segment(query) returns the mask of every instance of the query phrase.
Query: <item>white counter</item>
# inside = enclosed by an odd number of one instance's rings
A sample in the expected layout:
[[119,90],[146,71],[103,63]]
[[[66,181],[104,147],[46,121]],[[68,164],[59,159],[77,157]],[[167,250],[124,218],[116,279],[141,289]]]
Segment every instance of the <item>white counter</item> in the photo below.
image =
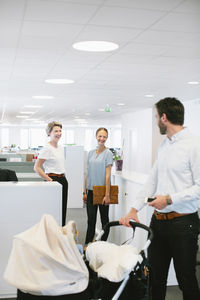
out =
[[20,179],[29,178],[27,179],[34,178],[41,179],[41,181],[42,181],[41,177],[36,173],[16,173],[18,179]]
[[133,172],[112,171],[112,175],[116,177],[119,177],[132,182],[140,184],[144,184],[144,183],[147,179],[148,178],[148,174]]
[[26,230],[35,224],[39,222],[43,214],[51,214],[61,226],[62,194],[62,186],[56,182],[19,182],[15,183],[11,182],[0,182],[0,234],[1,244],[0,267],[0,298],[16,297],[16,289],[6,283],[2,278],[8,259],[12,245],[13,236]]

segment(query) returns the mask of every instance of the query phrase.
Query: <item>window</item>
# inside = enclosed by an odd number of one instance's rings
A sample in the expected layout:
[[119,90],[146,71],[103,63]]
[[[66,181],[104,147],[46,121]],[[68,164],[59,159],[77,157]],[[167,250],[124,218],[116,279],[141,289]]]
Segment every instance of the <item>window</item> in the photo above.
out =
[[87,151],[91,151],[89,150],[93,149],[94,139],[94,131],[91,129],[86,129],[85,132],[85,136],[84,149]]
[[61,138],[59,142],[60,145],[65,145],[66,143],[66,130],[62,129],[62,134]]
[[9,147],[9,128],[2,128],[1,131],[1,147]]
[[121,129],[115,129],[113,133],[112,142],[113,142],[112,145],[114,148],[121,148],[122,144],[121,146]]
[[47,140],[46,133],[44,129],[33,128],[31,129],[30,130],[30,147],[33,148],[38,148],[38,146],[43,146],[45,145]]
[[20,132],[20,148],[23,149],[28,149],[29,147],[29,129],[21,129]]
[[74,139],[75,141],[74,136],[74,130],[66,130],[66,144],[74,144]]

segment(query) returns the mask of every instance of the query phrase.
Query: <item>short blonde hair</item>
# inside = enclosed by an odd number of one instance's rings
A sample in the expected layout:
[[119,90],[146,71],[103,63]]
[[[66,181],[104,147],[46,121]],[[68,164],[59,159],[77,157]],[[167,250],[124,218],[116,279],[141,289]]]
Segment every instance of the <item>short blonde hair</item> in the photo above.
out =
[[62,130],[62,124],[58,122],[54,121],[53,121],[49,123],[48,124],[46,128],[46,132],[48,136],[49,136],[51,132],[55,126],[59,126]]

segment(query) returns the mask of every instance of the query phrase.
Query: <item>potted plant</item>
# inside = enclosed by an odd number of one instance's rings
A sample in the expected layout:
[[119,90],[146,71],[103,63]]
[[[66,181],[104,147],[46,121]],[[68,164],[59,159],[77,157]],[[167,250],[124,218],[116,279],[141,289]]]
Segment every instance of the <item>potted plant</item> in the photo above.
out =
[[122,155],[123,153],[118,150],[115,150],[113,158],[115,162],[115,167],[116,171],[122,171],[123,161]]

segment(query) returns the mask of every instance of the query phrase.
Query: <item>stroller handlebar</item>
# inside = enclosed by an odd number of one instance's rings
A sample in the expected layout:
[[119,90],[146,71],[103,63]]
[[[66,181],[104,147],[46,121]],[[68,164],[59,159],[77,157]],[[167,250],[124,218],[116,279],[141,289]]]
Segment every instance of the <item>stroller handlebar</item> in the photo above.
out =
[[[141,228],[145,230],[149,233],[148,240],[152,241],[153,237],[153,233],[151,228],[141,223],[136,222],[132,220],[131,219],[129,223],[133,229],[134,231],[136,227]],[[117,226],[124,226],[118,222],[120,221],[113,221],[108,223],[104,226],[103,231],[106,232],[110,227]]]

